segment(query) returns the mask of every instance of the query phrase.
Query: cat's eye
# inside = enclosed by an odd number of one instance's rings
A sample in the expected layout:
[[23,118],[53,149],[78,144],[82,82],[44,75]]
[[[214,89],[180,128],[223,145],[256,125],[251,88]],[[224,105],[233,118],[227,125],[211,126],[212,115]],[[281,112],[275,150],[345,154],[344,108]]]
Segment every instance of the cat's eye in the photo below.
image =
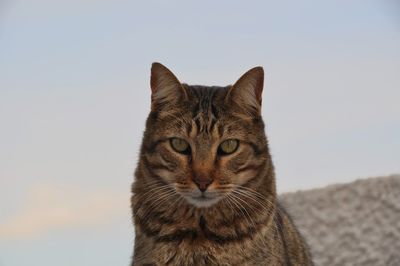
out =
[[170,143],[173,149],[178,152],[180,153],[187,154],[190,152],[190,146],[188,142],[180,138],[172,138],[171,140],[170,138]]
[[239,146],[239,141],[235,139],[228,139],[221,143],[218,149],[218,151],[219,153],[224,155],[231,154],[236,151]]

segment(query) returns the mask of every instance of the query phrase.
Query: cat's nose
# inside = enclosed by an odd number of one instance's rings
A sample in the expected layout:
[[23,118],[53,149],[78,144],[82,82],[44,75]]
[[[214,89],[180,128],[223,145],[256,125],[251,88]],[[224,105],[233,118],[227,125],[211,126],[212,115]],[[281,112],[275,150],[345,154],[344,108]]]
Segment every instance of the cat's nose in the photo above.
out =
[[194,178],[193,181],[197,186],[201,192],[205,192],[210,184],[212,183],[212,179],[206,178]]

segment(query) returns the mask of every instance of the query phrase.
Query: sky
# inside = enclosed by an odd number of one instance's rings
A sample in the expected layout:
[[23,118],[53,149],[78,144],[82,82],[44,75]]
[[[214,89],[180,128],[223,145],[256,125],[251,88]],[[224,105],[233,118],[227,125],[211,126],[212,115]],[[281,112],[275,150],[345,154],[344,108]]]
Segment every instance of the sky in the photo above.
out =
[[72,0],[66,1],[34,0],[0,0],[0,266],[50,265],[81,266],[129,265],[134,236],[129,204],[130,191],[145,119],[149,111],[150,99],[149,77],[151,62],[158,61],[167,66],[185,83],[222,86],[234,83],[246,70],[259,65],[263,66],[266,74],[263,96],[263,114],[277,176],[277,186],[280,193],[347,182],[362,178],[400,173],[400,5],[393,0],[315,1],[151,1]]

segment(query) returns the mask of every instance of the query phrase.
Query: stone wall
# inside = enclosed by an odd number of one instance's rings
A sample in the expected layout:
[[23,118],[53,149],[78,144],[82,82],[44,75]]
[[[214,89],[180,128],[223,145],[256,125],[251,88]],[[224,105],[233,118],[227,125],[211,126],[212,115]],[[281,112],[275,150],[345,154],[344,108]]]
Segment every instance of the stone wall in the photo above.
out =
[[281,201],[291,215],[298,227],[309,244],[315,263],[322,266],[367,265],[375,266],[380,265],[400,266],[400,175],[360,180],[348,184],[332,185],[325,188],[282,194]]

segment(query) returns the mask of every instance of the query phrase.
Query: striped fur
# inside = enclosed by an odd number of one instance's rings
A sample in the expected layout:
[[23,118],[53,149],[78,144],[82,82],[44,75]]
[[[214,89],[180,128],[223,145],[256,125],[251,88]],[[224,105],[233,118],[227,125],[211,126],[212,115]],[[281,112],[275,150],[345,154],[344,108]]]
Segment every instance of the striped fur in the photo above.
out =
[[[147,120],[138,164],[132,189],[133,194],[131,200],[136,235],[132,265],[138,266],[145,265],[313,265],[306,246],[289,217],[276,200],[274,169],[269,152],[267,139],[264,132],[264,124],[260,114],[263,71],[260,67],[251,70],[244,75],[233,86],[219,87],[193,86],[181,84],[171,72],[160,64],[154,63],[152,69],[152,108]],[[238,150],[229,155],[222,155],[218,153],[219,144],[226,139],[238,139],[240,144]],[[172,149],[169,140],[174,137],[178,137],[187,141],[191,148],[190,154],[179,154]],[[212,182],[202,194],[194,182],[195,178],[208,178]],[[206,197],[200,199],[199,195]]]

